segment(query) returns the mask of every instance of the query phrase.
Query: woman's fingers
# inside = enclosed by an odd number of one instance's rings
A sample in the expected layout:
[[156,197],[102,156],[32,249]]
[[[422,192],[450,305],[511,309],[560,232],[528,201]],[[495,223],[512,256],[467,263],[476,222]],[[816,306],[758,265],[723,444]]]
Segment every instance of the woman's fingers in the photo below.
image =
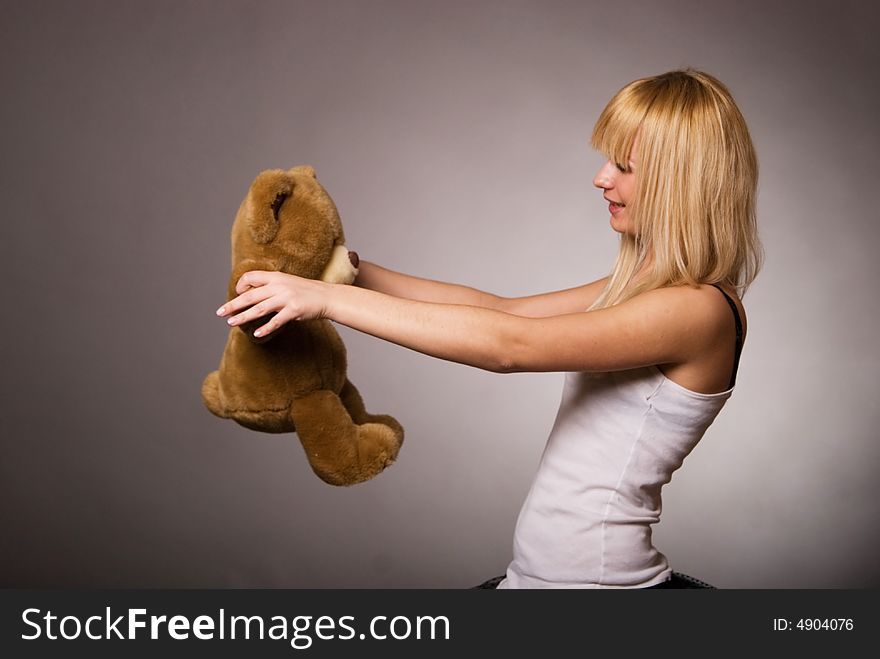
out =
[[249,271],[242,275],[236,284],[236,292],[238,296],[217,309],[216,314],[220,316],[225,316],[255,304],[269,296],[269,292],[264,287],[275,280],[280,273],[276,272],[256,271]]
[[231,326],[243,324],[260,317],[264,316],[267,312],[263,311],[261,305],[256,305],[240,313],[229,318],[228,317],[227,323]]
[[272,299],[267,298],[255,303],[251,306],[240,313],[231,317],[226,321],[230,325],[238,325],[258,319],[281,309],[284,306]]
[[253,332],[255,337],[262,337],[266,336],[277,329],[288,321],[285,315],[285,310],[283,309],[265,324]]
[[245,292],[250,289],[259,287],[269,283],[281,273],[276,272],[257,271],[249,271],[242,275],[239,279],[236,285],[236,293],[240,294]]
[[226,303],[222,306],[216,312],[218,316],[225,316],[236,313],[241,310],[250,307],[263,301],[266,297],[266,291],[259,289],[251,289]]
[[303,305],[303,293],[308,290],[307,281],[293,276],[278,272],[252,271],[243,274],[236,284],[237,296],[219,308],[215,313],[220,317],[228,316],[227,323],[231,326],[241,325],[261,318],[274,313],[273,317],[255,332],[255,336],[265,336],[279,328],[290,320],[317,317],[321,314],[310,313],[308,305]]

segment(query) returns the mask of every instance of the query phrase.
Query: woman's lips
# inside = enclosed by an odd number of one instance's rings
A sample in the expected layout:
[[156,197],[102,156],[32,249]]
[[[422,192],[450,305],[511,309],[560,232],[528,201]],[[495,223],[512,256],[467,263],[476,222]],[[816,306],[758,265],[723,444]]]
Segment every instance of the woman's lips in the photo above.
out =
[[609,205],[609,210],[612,214],[616,214],[622,211],[625,207],[624,205],[613,203],[615,202],[610,202]]

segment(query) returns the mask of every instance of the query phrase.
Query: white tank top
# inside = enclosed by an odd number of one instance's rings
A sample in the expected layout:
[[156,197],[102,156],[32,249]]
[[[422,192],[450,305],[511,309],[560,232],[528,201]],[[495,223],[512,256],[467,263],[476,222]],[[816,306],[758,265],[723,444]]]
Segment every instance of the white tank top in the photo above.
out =
[[566,372],[561,403],[535,478],[520,513],[515,530],[513,559],[499,588],[627,588],[652,586],[668,579],[672,573],[665,556],[652,545],[652,525],[659,521],[661,510],[661,490],[707,430],[732,393],[735,379],[724,393],[705,394],[692,391],[667,378],[656,366],[602,373]]

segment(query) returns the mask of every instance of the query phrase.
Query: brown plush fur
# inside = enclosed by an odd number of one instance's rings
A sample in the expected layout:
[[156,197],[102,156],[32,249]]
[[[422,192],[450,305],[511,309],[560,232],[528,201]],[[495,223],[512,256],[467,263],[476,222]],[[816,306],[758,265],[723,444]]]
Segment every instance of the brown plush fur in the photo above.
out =
[[[405,432],[392,416],[367,414],[359,392],[347,378],[346,349],[329,320],[291,321],[262,340],[253,338],[253,331],[267,321],[267,317],[231,329],[218,371],[209,374],[202,385],[202,397],[207,408],[218,417],[229,418],[250,429],[273,433],[297,432],[314,472],[327,483],[345,486],[371,479],[396,459]],[[343,230],[335,204],[316,179],[313,168],[304,165],[287,171],[270,169],[257,176],[239,209],[232,230],[232,268],[227,299],[234,299],[237,280],[249,270],[281,271],[313,279],[320,278],[335,246],[344,244]]]

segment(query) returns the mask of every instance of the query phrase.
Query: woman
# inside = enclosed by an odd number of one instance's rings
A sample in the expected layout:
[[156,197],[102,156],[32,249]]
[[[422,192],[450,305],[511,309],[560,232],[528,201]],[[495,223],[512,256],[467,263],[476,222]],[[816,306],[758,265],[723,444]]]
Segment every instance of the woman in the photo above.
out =
[[264,336],[289,321],[326,317],[358,330],[432,356],[497,372],[560,371],[567,373],[561,404],[536,476],[516,524],[513,559],[499,587],[617,588],[664,587],[673,575],[667,560],[651,543],[651,525],[659,521],[661,489],[702,436],[732,393],[747,324],[740,300],[760,269],[761,251],[755,216],[757,161],[745,122],[725,85],[705,73],[687,69],[638,80],[620,90],[602,112],[593,131],[592,145],[609,158],[593,181],[609,205],[611,227],[620,234],[620,251],[610,276],[572,289],[519,298],[504,298],[466,287],[407,276],[362,260],[356,286],[333,285],[274,272],[246,272],[237,285],[239,296],[217,311],[234,325],[277,312],[257,333]]

